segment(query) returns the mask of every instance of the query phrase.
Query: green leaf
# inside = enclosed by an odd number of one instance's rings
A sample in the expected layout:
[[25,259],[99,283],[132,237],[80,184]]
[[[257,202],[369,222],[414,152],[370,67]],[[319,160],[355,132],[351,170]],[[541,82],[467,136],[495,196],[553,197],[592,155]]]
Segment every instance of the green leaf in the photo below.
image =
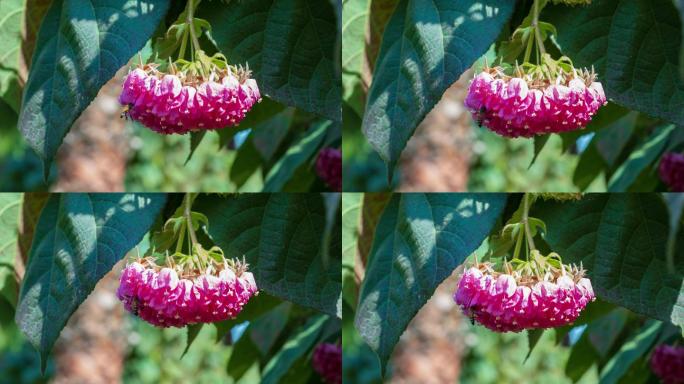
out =
[[663,324],[654,320],[648,320],[637,334],[624,343],[618,352],[610,359],[601,372],[599,379],[599,384],[613,384],[618,382],[628,370],[632,363],[641,357],[650,349],[657,337]]
[[230,179],[238,188],[245,184],[245,183],[262,165],[262,159],[254,144],[252,136],[244,142],[236,152],[236,156],[229,173]]
[[544,330],[545,329],[530,329],[532,330],[527,330],[528,342],[528,352],[525,358],[524,362],[526,362],[530,356],[533,350],[537,344],[543,334]]
[[160,0],[55,0],[44,18],[37,41],[31,71],[26,85],[20,117],[20,130],[29,144],[43,160],[45,175],[49,170],[50,165],[64,137],[75,120],[94,98],[100,89],[146,42],[167,10],[169,2]]
[[186,354],[192,344],[199,334],[204,324],[205,323],[198,323],[196,324],[191,324],[186,327],[187,333],[186,347],[185,347],[180,358],[182,359]]
[[30,343],[40,352],[43,370],[52,346],[71,315],[94,288],[98,281],[141,240],[152,224],[165,202],[165,196],[160,194],[72,194],[53,194],[43,209],[36,228],[15,317],[18,325]]
[[227,257],[245,257],[250,266],[260,290],[277,297],[336,316],[341,316],[340,300],[341,294],[341,245],[339,224],[332,234],[329,263],[326,268],[322,259],[322,238],[325,225],[325,209],[322,196],[315,194],[248,194],[223,198],[212,195],[198,197],[193,208],[206,214],[210,223],[208,231],[214,242],[222,248]]
[[262,356],[267,356],[283,330],[287,324],[292,305],[286,302],[281,304],[277,307],[258,318],[249,325],[249,336],[254,344],[258,349]]
[[337,45],[337,22],[334,9],[329,2],[319,2],[314,5],[307,0],[251,0],[247,1],[233,1],[226,5],[218,2],[204,3],[199,7],[199,16],[209,21],[213,27],[211,36],[220,51],[236,64],[249,65],[263,93],[281,103],[315,113],[337,121],[341,119],[340,101],[341,87],[339,70],[334,63],[340,58],[335,49]]
[[386,207],[376,228],[369,262],[361,289],[360,298],[355,319],[356,326],[364,340],[379,357],[383,373],[386,364],[401,334],[418,311],[430,297],[438,285],[476,249],[488,235],[505,206],[506,196],[502,194],[395,194]]
[[357,252],[362,201],[363,195],[359,193],[344,193],[342,197],[342,242],[343,246],[342,253],[342,262],[343,298],[350,306],[355,310],[358,299],[358,289],[356,281],[354,268]]
[[530,169],[535,162],[541,152],[544,148],[549,139],[550,135],[545,135],[541,136],[535,136],[533,140],[534,140],[534,154],[532,159],[528,167],[528,171]]
[[674,125],[656,128],[652,134],[635,148],[624,163],[618,168],[611,178],[608,184],[608,188],[609,192],[623,192],[627,191],[630,185],[635,182],[640,174],[659,157],[668,141],[671,134],[676,129]]
[[596,351],[601,358],[605,358],[608,354],[622,331],[627,321],[629,312],[623,309],[614,311],[609,314],[589,323],[588,327],[585,332],[587,332],[589,340],[594,347]]
[[[604,194],[600,195],[586,195],[581,201],[561,203],[548,201],[534,203],[532,215],[545,221],[549,229],[544,239],[552,250],[560,254],[565,263],[582,263],[587,270],[597,297],[640,314],[672,323],[679,326],[684,325],[684,249],[678,249],[675,259],[675,273],[668,272],[665,257],[665,250],[669,226],[667,209],[661,196],[656,194]],[[684,244],[684,231],[678,234],[679,244]]]
[[0,98],[10,105],[18,114],[21,98],[20,71],[20,66],[22,35],[22,26],[25,13],[24,4],[25,0],[3,0],[0,4],[0,38]]
[[227,366],[227,372],[234,380],[238,380],[244,376],[244,375],[256,361],[258,361],[260,357],[260,352],[246,331],[234,345]]
[[577,342],[572,348],[565,367],[565,375],[575,382],[579,381],[582,377],[600,358],[597,352],[589,340],[588,333],[585,331]]
[[362,115],[365,103],[365,94],[363,82],[363,68],[365,61],[364,52],[365,54],[366,34],[371,0],[343,0],[342,47],[342,66],[343,98],[354,110],[357,114]]
[[294,110],[290,108],[276,114],[271,118],[254,126],[252,133],[252,139],[254,146],[261,156],[264,161],[269,162],[273,157],[288,133],[294,117]]
[[313,125],[297,142],[293,143],[287,151],[271,169],[265,178],[264,192],[274,192],[281,191],[286,184],[292,177],[298,168],[312,158],[319,148],[328,128],[333,123],[329,122],[318,122]]
[[684,84],[679,76],[679,61],[682,29],[677,10],[671,0],[638,0],[630,1],[594,0],[587,7],[546,6],[541,18],[555,25],[558,31],[556,39],[564,54],[570,57],[576,67],[594,67],[609,99],[616,103],[680,125],[684,124]]
[[22,201],[22,195],[18,193],[2,193],[0,196],[0,290],[11,305],[16,305],[16,298],[17,284],[15,278],[15,262],[17,257],[19,248],[17,243],[20,212]]
[[316,341],[318,336],[327,320],[327,316],[317,316],[312,318],[300,329],[293,334],[286,342],[281,349],[268,363],[264,369],[262,380],[262,384],[281,383],[280,379],[285,375],[296,361],[310,350]]
[[367,108],[363,121],[363,131],[372,146],[387,164],[391,174],[404,148],[418,125],[441,98],[443,94],[476,59],[483,54],[496,39],[512,12],[514,2],[502,0],[470,1],[434,0],[428,2],[415,0],[400,0],[384,32],[382,44],[369,92]]
[[190,133],[190,151],[185,161],[185,166],[190,161],[197,148],[198,148],[205,136],[207,132],[206,130],[201,130],[203,131],[195,131]]

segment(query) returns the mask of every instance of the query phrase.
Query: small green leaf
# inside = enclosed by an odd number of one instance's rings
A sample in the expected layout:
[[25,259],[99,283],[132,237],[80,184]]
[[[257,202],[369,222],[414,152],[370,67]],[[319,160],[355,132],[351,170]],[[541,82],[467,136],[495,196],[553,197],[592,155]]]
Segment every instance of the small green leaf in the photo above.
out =
[[631,337],[608,362],[602,369],[599,380],[599,384],[613,384],[618,382],[627,371],[634,361],[643,356],[651,348],[659,333],[662,327],[662,323],[654,320],[648,320],[636,335]]
[[230,179],[238,188],[245,184],[245,183],[262,165],[262,159],[254,144],[252,137],[249,137],[240,147],[237,152],[229,173]]
[[20,295],[15,318],[18,325],[28,340],[40,353],[43,371],[50,350],[71,315],[94,288],[98,281],[139,242],[151,226],[164,204],[166,196],[159,194],[72,194],[52,194],[41,214],[35,233]]
[[254,344],[258,349],[262,356],[267,356],[288,322],[289,316],[292,306],[292,304],[285,302],[276,307],[258,318],[251,323],[248,330],[249,336]]
[[18,232],[20,213],[22,202],[22,195],[18,193],[2,193],[0,196],[0,291],[10,304],[16,306],[16,293],[18,288],[15,278],[15,262],[19,251],[18,240]]
[[262,384],[275,384],[281,382],[280,380],[290,369],[297,360],[311,349],[316,341],[318,336],[327,320],[327,316],[317,316],[312,318],[289,338],[278,353],[268,362],[263,372]]
[[610,179],[608,186],[609,192],[623,192],[627,191],[629,187],[648,166],[653,164],[660,155],[668,141],[670,136],[675,129],[674,124],[669,126],[656,128],[654,132],[632,152],[628,158],[617,170]]
[[600,358],[595,349],[589,341],[588,334],[585,329],[585,331],[577,342],[573,346],[565,367],[565,374],[574,382],[579,381],[582,377]]
[[218,342],[224,339],[232,327],[243,322],[254,320],[281,304],[282,300],[261,291],[257,296],[251,298],[235,319],[226,320],[212,324],[216,327],[216,341]]
[[186,326],[187,331],[187,335],[186,346],[180,358],[182,359],[185,356],[189,349],[192,344],[199,334],[204,324],[202,323],[196,323],[198,324],[193,324]]
[[528,352],[523,363],[527,361],[529,358],[533,350],[537,344],[543,334],[544,330],[545,329],[533,329],[527,331],[528,341]]
[[298,168],[302,166],[316,154],[329,126],[333,123],[330,122],[320,122],[314,124],[297,142],[293,143],[287,151],[271,169],[265,178],[264,192],[274,192],[281,191],[286,184],[292,177]]
[[207,131],[204,130],[200,131],[190,132],[190,151],[185,161],[185,166],[190,161],[197,148],[198,148],[205,136]]

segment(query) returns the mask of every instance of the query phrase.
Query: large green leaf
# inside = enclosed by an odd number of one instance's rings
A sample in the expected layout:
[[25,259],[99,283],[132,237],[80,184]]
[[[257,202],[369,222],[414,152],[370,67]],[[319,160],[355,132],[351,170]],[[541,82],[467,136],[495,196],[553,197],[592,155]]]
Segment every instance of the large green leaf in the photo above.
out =
[[392,170],[397,162],[401,153],[418,125],[437,103],[446,89],[453,84],[470,65],[489,48],[512,13],[514,2],[505,0],[463,1],[445,0],[400,0],[384,32],[382,45],[374,72],[363,123],[363,130],[370,143]]
[[557,40],[564,54],[570,57],[577,67],[595,67],[608,98],[619,104],[680,125],[684,124],[684,84],[679,76],[679,58],[681,35],[681,23],[677,12],[671,0],[595,0],[587,7],[547,6],[542,17],[556,26],[558,33]]
[[[597,296],[604,300],[627,308],[637,313],[672,323],[679,326],[684,325],[684,248],[677,249],[675,259],[675,271],[668,272],[666,260],[666,248],[669,224],[668,212],[662,197],[656,194],[605,194],[601,195],[586,195],[581,201],[561,203],[548,201],[535,203],[532,214],[546,222],[548,230],[545,239],[553,251],[558,252],[566,263],[581,263],[587,269]],[[684,244],[684,230],[678,233],[678,244]]]
[[273,192],[282,191],[290,179],[292,179],[296,172],[300,167],[304,166],[306,162],[311,160],[319,148],[326,135],[327,129],[331,126],[331,122],[319,122],[314,124],[295,142],[290,147],[274,166],[270,170],[265,179],[263,190],[267,192]]
[[219,49],[234,63],[248,64],[254,73],[260,88],[265,94],[281,103],[319,114],[334,120],[341,120],[341,88],[339,71],[334,62],[340,58],[335,51],[337,36],[337,22],[333,6],[328,2],[311,3],[307,0],[251,0],[247,1],[232,1],[227,5],[217,2],[203,3],[199,10],[199,16],[208,20],[212,25],[212,38]]
[[21,33],[24,14],[24,0],[3,0],[0,4],[0,98],[7,102],[18,114],[21,96],[19,79],[21,46],[22,38]]
[[94,98],[100,89],[136,52],[142,48],[155,29],[168,8],[168,0],[55,0],[45,17],[38,36],[30,74],[26,85],[20,117],[20,129],[29,144],[43,160],[46,174],[61,142],[75,120]]
[[341,296],[341,248],[339,219],[330,241],[330,258],[328,266],[324,265],[322,258],[322,238],[326,220],[323,198],[318,194],[293,194],[276,193],[272,194],[253,194],[224,198],[212,195],[198,197],[193,208],[207,215],[210,223],[208,231],[215,243],[221,247],[228,257],[245,257],[260,289],[274,296],[336,316],[341,316],[340,300]]
[[161,194],[74,194],[53,194],[43,209],[35,231],[26,272],[22,286],[16,314],[16,322],[28,340],[40,352],[43,368],[46,362],[46,358],[70,316],[92,291],[99,280],[140,241],[150,227],[164,204],[165,196]]
[[262,383],[268,384],[281,382],[281,378],[286,375],[290,369],[300,357],[304,355],[311,349],[327,320],[327,316],[317,316],[312,318],[302,327],[289,338],[280,351],[270,360],[264,369]]
[[414,316],[430,297],[438,285],[478,247],[489,233],[505,206],[506,196],[502,194],[398,194],[393,196],[383,213],[376,228],[370,259],[362,286],[355,321],[356,326],[364,339],[380,358],[383,371],[386,363],[405,328]]
[[20,213],[22,202],[22,195],[18,193],[2,193],[0,196],[0,293],[4,293],[7,288],[9,290],[7,300],[14,305],[16,298],[15,294],[17,289],[14,275],[15,269],[15,262],[19,248],[18,243],[18,233]]

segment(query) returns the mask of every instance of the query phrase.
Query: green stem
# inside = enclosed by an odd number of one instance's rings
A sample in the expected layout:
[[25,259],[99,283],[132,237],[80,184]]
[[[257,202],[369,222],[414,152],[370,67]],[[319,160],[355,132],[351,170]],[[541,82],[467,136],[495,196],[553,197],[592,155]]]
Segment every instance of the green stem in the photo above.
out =
[[184,215],[186,219],[186,224],[188,231],[189,237],[191,242],[191,246],[194,248],[195,245],[198,244],[196,234],[193,227],[191,213],[191,208],[193,199],[190,193],[186,193],[185,197],[184,206]]
[[530,204],[529,200],[531,194],[527,193],[523,197],[523,209],[522,222],[524,226],[525,233],[527,237],[528,245],[530,251],[536,250],[535,244],[533,238],[529,224],[529,212]]
[[199,0],[195,4],[195,0],[188,0],[188,7],[186,17],[186,24],[189,29],[192,40],[193,46],[193,55],[192,59],[195,60],[194,52],[202,50],[201,48],[198,37],[196,34],[194,27],[194,16],[195,8]]
[[538,23],[539,23],[539,14],[541,10],[539,4],[542,0],[534,0],[534,4],[532,25],[534,29],[534,34],[536,38],[537,42],[537,46],[540,52],[540,56],[546,53],[544,45]]

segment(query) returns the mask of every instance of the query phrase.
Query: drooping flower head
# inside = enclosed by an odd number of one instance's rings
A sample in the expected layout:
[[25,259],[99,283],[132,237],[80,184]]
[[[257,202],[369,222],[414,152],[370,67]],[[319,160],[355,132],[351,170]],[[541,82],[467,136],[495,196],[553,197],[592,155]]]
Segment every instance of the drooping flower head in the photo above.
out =
[[[192,131],[220,129],[238,125],[244,118],[246,114],[261,98],[256,81],[250,77],[250,71],[226,65],[220,66],[208,64],[201,68],[203,72],[172,69],[171,73],[160,72],[156,65],[146,65],[133,69],[126,77],[118,101],[128,109],[123,114],[160,134],[182,134]],[[212,58],[213,64],[218,59]]]
[[650,363],[652,370],[661,380],[665,384],[684,384],[684,347],[679,346],[659,345],[654,350],[651,357]]
[[334,148],[324,148],[319,153],[316,162],[316,171],[320,178],[334,191],[341,192],[342,184],[342,165],[341,150]]
[[479,125],[483,125],[500,135],[508,137],[530,137],[537,135],[566,132],[583,128],[589,123],[600,107],[607,103],[601,83],[597,81],[593,71],[575,69],[561,60],[557,62],[547,57],[546,62],[554,63],[537,66],[527,71],[521,67],[507,71],[499,67],[491,68],[485,67],[471,82],[465,104]]
[[515,268],[505,263],[505,271],[496,271],[493,263],[478,263],[466,269],[460,279],[453,299],[471,319],[496,332],[518,332],[525,329],[548,328],[561,326],[573,323],[587,304],[595,299],[591,283],[584,275],[584,270],[580,267],[562,264],[557,254],[553,253],[547,256],[541,255],[538,250],[533,250],[531,254],[532,262]]
[[127,264],[121,275],[117,296],[129,312],[158,327],[182,327],[189,324],[215,322],[236,317],[250,298],[258,292],[253,275],[247,271],[247,265],[238,261],[224,259],[221,250],[216,247],[208,252],[197,248],[197,252],[211,254],[210,262],[201,269],[192,267],[188,264],[177,264],[169,258],[165,266],[157,265],[153,258],[146,258]]
[[316,372],[318,372],[327,384],[342,384],[342,351],[341,346],[329,343],[322,343],[317,346],[313,353],[312,364]]
[[684,154],[674,153],[671,152],[664,155],[661,159],[659,167],[659,172],[661,180],[674,192],[684,192]]

